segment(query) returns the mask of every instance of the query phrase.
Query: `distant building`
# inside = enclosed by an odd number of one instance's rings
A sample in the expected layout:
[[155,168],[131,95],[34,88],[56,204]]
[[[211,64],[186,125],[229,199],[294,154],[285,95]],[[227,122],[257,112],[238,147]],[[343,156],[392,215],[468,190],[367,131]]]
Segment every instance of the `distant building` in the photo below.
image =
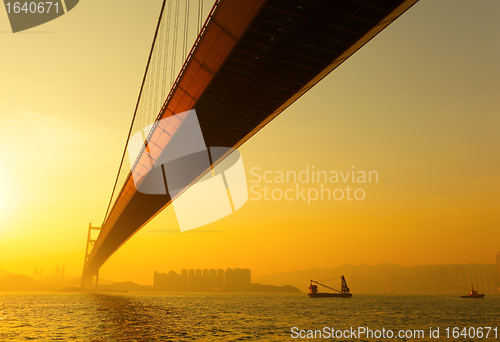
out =
[[202,290],[209,290],[210,288],[210,272],[208,269],[204,269],[203,271],[202,282]]
[[467,281],[465,269],[464,265],[456,265],[455,268],[455,283],[457,287],[461,290],[467,290]]
[[210,289],[214,289],[217,288],[217,271],[215,269],[211,269],[210,272],[210,280],[209,285]]
[[195,273],[193,269],[190,269],[188,272],[188,283],[187,288],[190,289],[194,287],[194,285]]
[[171,271],[167,274],[154,271],[154,275],[153,288],[159,291],[245,291],[249,289],[251,284],[251,271],[248,269],[234,269],[228,268],[225,272],[222,268],[218,270],[214,269],[195,270],[191,269],[190,270],[182,269],[181,274]]
[[155,271],[154,274],[153,286],[156,290],[167,291],[180,291],[183,289],[182,278],[177,272],[171,271],[167,274],[163,273],[159,273]]
[[232,275],[233,271],[231,268],[227,268],[224,274],[224,286],[226,289],[230,289],[231,288],[233,283],[232,280]]
[[248,287],[251,283],[251,271],[248,269],[241,269],[237,268],[233,273],[233,280],[236,287],[240,289],[244,289]]
[[183,288],[187,288],[188,284],[188,271],[186,269],[182,269],[184,270],[181,270],[181,284]]
[[468,275],[468,286],[470,289],[473,285],[475,290],[482,293],[487,292],[496,292],[496,286],[495,277],[497,275],[492,272],[488,271],[478,271],[476,272],[470,272],[466,275]]
[[219,289],[222,289],[224,285],[224,271],[223,269],[219,269],[217,272],[217,286],[215,286]]
[[247,290],[251,283],[251,271],[248,269],[240,269],[238,268],[234,270],[228,268],[225,273],[225,285],[224,283],[226,289],[232,291],[242,291]]
[[164,279],[163,276],[164,275],[163,273],[159,273],[156,271],[154,272],[153,287],[156,289],[160,289],[158,288],[162,287]]
[[193,290],[197,291],[201,291],[202,287],[202,271],[199,269],[198,268],[195,272],[195,274],[193,284],[194,285]]

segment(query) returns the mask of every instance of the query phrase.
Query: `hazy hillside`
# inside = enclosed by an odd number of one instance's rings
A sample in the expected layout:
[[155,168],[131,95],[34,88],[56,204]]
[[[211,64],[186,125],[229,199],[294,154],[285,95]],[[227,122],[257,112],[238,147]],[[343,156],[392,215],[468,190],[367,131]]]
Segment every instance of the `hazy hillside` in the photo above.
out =
[[119,282],[108,285],[100,285],[99,288],[103,290],[120,291],[136,291],[140,292],[149,291],[153,291],[153,287],[149,285],[142,285],[134,283],[134,282],[129,281],[127,282]]
[[1,279],[7,276],[12,274],[12,272],[10,272],[4,269],[0,268],[0,279]]
[[26,276],[17,274],[12,274],[0,279],[0,291],[40,291],[53,290],[54,286],[49,284],[43,283]]
[[340,276],[344,274],[352,293],[430,293],[434,292],[467,293],[472,285],[480,291],[485,292],[497,292],[500,284],[496,265],[480,265],[476,264],[460,265],[425,265],[409,267],[404,267],[399,265],[386,263],[376,265],[361,264],[357,266],[347,264],[336,268],[313,269],[265,275],[253,279],[254,282],[273,285],[292,285],[303,291],[308,291],[310,279],[321,282],[328,286],[338,289],[340,288]]

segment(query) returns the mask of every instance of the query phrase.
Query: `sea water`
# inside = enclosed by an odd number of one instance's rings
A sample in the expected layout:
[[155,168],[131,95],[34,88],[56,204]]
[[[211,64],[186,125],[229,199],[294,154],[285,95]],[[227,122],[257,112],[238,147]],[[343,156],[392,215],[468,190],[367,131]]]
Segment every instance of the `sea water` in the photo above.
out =
[[[96,293],[92,294],[74,293],[24,293],[0,292],[0,341],[7,341],[226,341],[282,341],[315,340],[307,337],[314,337],[318,340],[367,341],[387,340],[387,331],[394,331],[392,340],[459,341],[500,340],[500,295],[488,295],[483,299],[461,299],[454,295],[372,295],[356,294],[351,298],[310,298],[305,294],[239,294],[217,293]],[[480,331],[484,334],[481,340],[470,336]],[[355,333],[363,330],[372,331],[372,335],[360,335]],[[423,331],[425,336],[415,336],[414,331]],[[485,327],[492,327],[486,340],[486,332]],[[342,332],[342,337],[336,338],[337,329]],[[402,339],[397,336],[399,331],[403,332]],[[439,326],[439,336],[435,332]],[[434,330],[434,339],[430,334]]]

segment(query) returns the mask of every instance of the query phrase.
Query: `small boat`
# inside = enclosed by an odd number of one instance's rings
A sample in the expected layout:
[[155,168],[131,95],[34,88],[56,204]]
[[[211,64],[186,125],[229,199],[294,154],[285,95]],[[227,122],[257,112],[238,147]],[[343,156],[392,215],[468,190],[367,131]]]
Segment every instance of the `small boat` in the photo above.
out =
[[459,298],[484,298],[485,295],[483,294],[478,294],[474,289],[472,285],[472,289],[468,296],[462,296]]
[[[313,280],[310,280],[311,284],[310,284],[308,296],[311,298],[333,297],[340,298],[350,298],[353,296],[351,295],[349,287],[348,287],[344,276],[341,276],[341,289],[340,291],[327,286]],[[324,287],[328,288],[337,292],[338,293],[322,293],[318,292],[318,287],[317,285],[313,285],[313,283],[317,284]]]

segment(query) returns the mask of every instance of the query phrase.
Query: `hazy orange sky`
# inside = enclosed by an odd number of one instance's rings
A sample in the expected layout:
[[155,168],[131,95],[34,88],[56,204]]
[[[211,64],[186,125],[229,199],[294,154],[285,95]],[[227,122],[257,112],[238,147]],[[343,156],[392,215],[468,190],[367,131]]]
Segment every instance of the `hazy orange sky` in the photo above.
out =
[[[500,248],[500,43],[500,2],[493,0],[422,0],[240,148],[249,182],[256,179],[249,171],[257,166],[263,171],[301,171],[314,165],[315,170],[336,171],[361,170],[378,172],[378,183],[350,185],[365,189],[364,201],[280,201],[250,200],[234,214],[192,232],[180,233],[174,210],[167,208],[121,248],[101,269],[100,278],[151,284],[154,271],[180,270],[184,268],[250,268],[255,276],[268,273],[353,264],[389,262],[404,265],[462,263],[494,263],[494,255]],[[86,0],[59,19],[28,31],[12,34],[5,11],[0,8],[0,268],[32,276],[35,267],[43,266],[46,273],[55,272],[55,263],[65,263],[70,275],[81,274],[88,223],[100,226],[105,213],[127,135],[162,1],[108,1]],[[272,183],[267,186],[284,190],[294,185]],[[329,188],[345,188],[345,184],[329,184]],[[205,15],[211,6],[207,0]]]

